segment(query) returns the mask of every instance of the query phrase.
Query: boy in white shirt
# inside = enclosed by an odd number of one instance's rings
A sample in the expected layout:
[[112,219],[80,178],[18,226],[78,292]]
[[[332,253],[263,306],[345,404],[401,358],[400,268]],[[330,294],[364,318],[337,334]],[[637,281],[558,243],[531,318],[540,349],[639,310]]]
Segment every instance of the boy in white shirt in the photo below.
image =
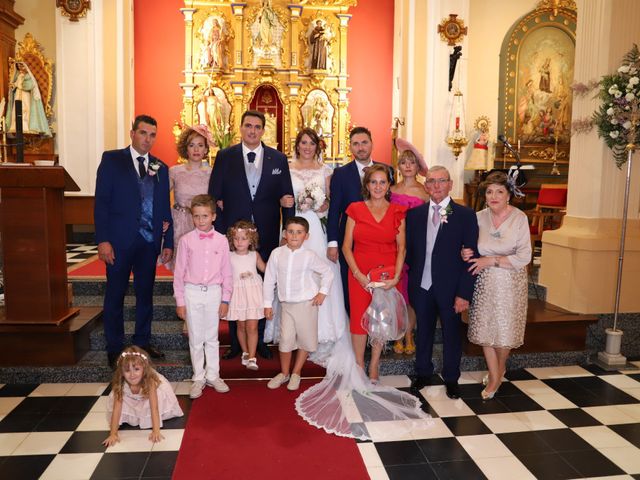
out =
[[[323,302],[330,289],[333,276],[330,266],[314,252],[303,247],[303,243],[308,237],[309,225],[306,219],[299,217],[289,217],[285,223],[284,238],[287,244],[273,250],[267,264],[264,280],[265,319],[272,320],[275,287],[282,307],[281,318],[281,329],[279,345],[281,372],[268,382],[268,388],[275,389],[288,381],[288,390],[295,390],[299,389],[301,369],[307,358],[309,353],[316,350],[318,341],[318,308]],[[298,349],[292,372],[290,377],[292,351]],[[314,278],[314,273],[320,275],[320,286]]]

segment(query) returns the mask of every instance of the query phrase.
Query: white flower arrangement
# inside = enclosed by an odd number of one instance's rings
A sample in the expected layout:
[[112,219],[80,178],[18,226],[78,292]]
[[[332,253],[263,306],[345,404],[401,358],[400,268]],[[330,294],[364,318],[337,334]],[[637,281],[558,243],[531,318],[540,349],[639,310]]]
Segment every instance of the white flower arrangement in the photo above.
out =
[[296,209],[301,212],[305,212],[310,210],[316,212],[320,209],[326,200],[326,196],[322,188],[315,183],[309,183],[302,192],[301,191],[296,199]]
[[598,134],[612,151],[616,164],[620,168],[627,160],[627,145],[640,142],[640,130],[638,126],[640,111],[640,52],[635,44],[625,56],[621,65],[613,75],[606,75],[601,79],[599,96],[603,102],[593,116],[593,120],[598,129]]

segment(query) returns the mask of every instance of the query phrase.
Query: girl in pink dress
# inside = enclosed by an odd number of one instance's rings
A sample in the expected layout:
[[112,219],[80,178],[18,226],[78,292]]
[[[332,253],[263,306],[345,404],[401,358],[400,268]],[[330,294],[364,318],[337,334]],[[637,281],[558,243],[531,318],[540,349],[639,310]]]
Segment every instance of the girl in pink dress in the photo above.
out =
[[257,370],[256,352],[258,340],[258,320],[264,316],[263,281],[257,270],[265,272],[265,263],[257,252],[258,244],[258,234],[256,226],[248,221],[240,220],[229,229],[227,235],[231,251],[231,264],[233,272],[233,291],[226,320],[231,321],[237,321],[238,340],[242,349],[241,363],[249,369]]
[[152,429],[148,439],[155,444],[164,438],[160,432],[163,421],[171,418],[184,416],[172,387],[165,377],[158,373],[150,364],[148,354],[139,347],[132,346],[125,349],[118,358],[112,382],[112,389],[108,398],[108,414],[110,418],[110,435],[102,442],[106,447],[112,446],[119,442],[118,429],[124,423],[144,429]]
[[[186,163],[174,166],[169,169],[169,176],[170,188],[173,192],[174,200],[172,215],[174,234],[174,249],[178,247],[179,241],[182,236],[194,229],[194,225],[189,207],[194,196],[200,194],[207,194],[210,175],[212,170],[207,161],[210,146],[213,142],[211,133],[206,125],[194,125],[183,130],[177,142],[177,150],[180,157],[186,159]],[[166,265],[173,271],[174,262],[173,260]],[[174,260],[178,251],[174,251]]]
[[[400,138],[396,138],[396,145],[400,154],[398,161],[398,170],[403,179],[396,184],[391,186],[391,195],[390,202],[396,204],[404,206],[410,209],[429,201],[429,197],[422,183],[417,178],[417,174],[426,175],[427,167],[423,157],[413,145]],[[407,305],[409,322],[405,337],[395,342],[394,347],[394,353],[411,355],[415,354],[415,346],[413,332],[416,325],[416,319],[415,312],[410,305],[408,297],[408,267],[405,263],[398,288],[402,294]]]

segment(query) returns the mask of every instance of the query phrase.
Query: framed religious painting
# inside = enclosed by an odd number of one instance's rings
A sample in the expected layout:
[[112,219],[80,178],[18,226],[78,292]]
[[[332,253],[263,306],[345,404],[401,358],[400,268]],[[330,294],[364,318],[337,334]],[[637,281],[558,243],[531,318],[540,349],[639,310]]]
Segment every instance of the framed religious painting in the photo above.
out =
[[501,51],[498,131],[503,132],[512,145],[518,146],[522,159],[552,163],[559,160],[568,163],[571,134],[571,125],[573,68],[575,52],[576,11],[574,2],[564,2],[559,6],[548,6],[542,1],[538,8],[523,17],[513,26],[504,39]]

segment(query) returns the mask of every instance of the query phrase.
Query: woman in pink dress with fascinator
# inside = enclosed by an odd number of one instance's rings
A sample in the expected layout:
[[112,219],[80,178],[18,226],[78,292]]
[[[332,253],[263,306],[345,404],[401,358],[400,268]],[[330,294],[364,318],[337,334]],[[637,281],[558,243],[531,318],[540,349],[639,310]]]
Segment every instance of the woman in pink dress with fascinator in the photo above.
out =
[[[417,178],[418,174],[425,176],[427,171],[427,165],[421,153],[410,142],[397,137],[395,141],[399,153],[398,164],[398,171],[402,178],[399,182],[391,187],[391,203],[405,206],[410,209],[429,201],[429,197],[423,184]],[[404,338],[394,342],[394,352],[400,354],[404,353],[410,355],[415,354],[415,346],[413,334],[416,324],[415,312],[409,303],[408,294],[408,267],[405,263],[398,288],[402,294],[408,307],[409,324]]]
[[[194,196],[200,194],[207,194],[209,179],[212,169],[208,163],[208,156],[210,145],[214,144],[212,135],[207,125],[193,125],[183,130],[176,144],[178,154],[182,158],[186,159],[186,163],[174,166],[169,169],[169,176],[170,188],[174,195],[172,213],[174,233],[174,242],[178,242],[183,235],[194,229],[194,225],[189,207]],[[173,260],[167,266],[173,271]],[[174,251],[174,260],[178,252]],[[179,243],[173,243],[176,247]]]

